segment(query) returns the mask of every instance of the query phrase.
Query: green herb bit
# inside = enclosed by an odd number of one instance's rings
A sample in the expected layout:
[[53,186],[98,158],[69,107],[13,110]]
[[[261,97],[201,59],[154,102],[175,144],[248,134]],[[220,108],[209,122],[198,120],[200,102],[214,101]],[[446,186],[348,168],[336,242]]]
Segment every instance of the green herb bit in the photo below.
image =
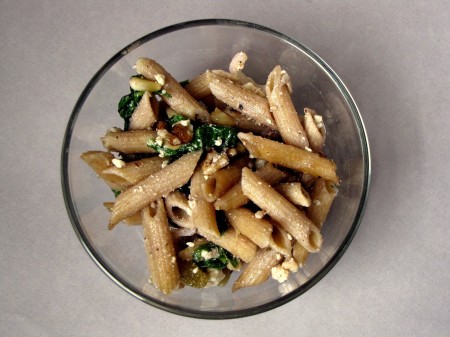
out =
[[188,118],[182,115],[177,114],[173,115],[173,116],[169,118],[168,123],[172,126],[177,123],[183,120],[187,120]]
[[114,189],[111,189],[114,194],[114,195],[116,198],[120,195],[122,191]]
[[223,248],[210,242],[203,244],[196,248],[193,254],[192,259],[197,265],[198,267],[202,268],[223,269],[227,267],[229,262],[233,267],[237,267],[239,264],[239,259],[235,257],[229,252]]

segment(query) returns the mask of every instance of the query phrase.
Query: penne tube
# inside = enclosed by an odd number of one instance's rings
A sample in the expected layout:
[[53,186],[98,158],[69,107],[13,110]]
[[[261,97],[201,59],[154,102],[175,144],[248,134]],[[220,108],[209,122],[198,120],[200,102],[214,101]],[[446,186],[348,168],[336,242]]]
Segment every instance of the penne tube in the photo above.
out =
[[321,152],[325,142],[325,137],[326,133],[322,118],[319,114],[318,116],[315,111],[306,107],[304,110],[305,117],[304,115],[304,122],[305,130],[309,140],[310,145],[309,145],[313,152]]
[[286,72],[281,70],[281,66],[277,65],[268,76],[266,87],[266,94],[269,102],[270,110],[272,113],[279,130],[282,139],[285,144],[293,145],[302,148],[308,147],[309,145],[307,135],[302,125],[298,114],[291,99],[291,94],[289,89],[290,83],[290,79]]
[[206,72],[199,75],[195,77],[191,80],[189,82],[185,87],[185,89],[193,98],[197,99],[201,99],[211,95],[211,91],[209,87],[209,84],[211,80],[211,73],[208,69]]
[[240,179],[241,175],[241,171],[243,167],[247,165],[248,160],[244,159],[240,159],[234,163],[227,166],[208,176],[206,176],[207,178],[202,185],[203,194],[205,199],[209,202],[214,202],[217,198],[221,196],[234,185],[238,183]]
[[110,151],[115,151],[129,154],[134,153],[155,153],[155,150],[147,146],[147,142],[149,138],[156,139],[156,131],[141,130],[129,131],[125,131],[109,130],[104,137],[101,138],[104,148]]
[[339,179],[336,173],[336,166],[334,162],[317,154],[294,146],[281,143],[248,133],[239,133],[238,136],[251,155],[257,158],[292,169],[309,174],[316,177],[321,177],[334,183],[338,183]]
[[267,220],[261,219],[256,218],[254,213],[247,209],[243,208],[237,208],[229,211],[225,213],[230,225],[234,228],[239,232],[244,235],[248,238],[260,248],[264,248],[268,247],[270,241],[272,236],[272,226]]
[[111,229],[119,222],[125,218],[133,214],[155,201],[159,198],[182,186],[188,182],[192,175],[199,159],[201,155],[201,151],[197,151],[185,155],[180,158],[159,171],[142,180],[136,184],[122,192],[116,199],[112,212],[108,228]]
[[89,151],[84,153],[79,157],[83,160],[97,173],[98,177],[102,179],[111,189],[121,191],[127,187],[123,179],[120,178],[113,175],[110,175],[104,172],[115,168],[113,164],[116,161],[125,164],[124,162],[120,160],[115,158],[111,153],[102,151]]
[[180,278],[174,245],[170,231],[163,200],[158,198],[155,209],[148,207],[143,208],[141,212],[144,235],[144,239],[149,265],[151,268],[151,279],[153,284],[161,291],[165,294],[169,294],[174,290],[178,288],[180,284]]
[[244,194],[253,202],[264,211],[285,230],[305,247],[309,252],[316,252],[320,249],[323,240],[319,230],[306,216],[305,214],[298,209],[286,199],[277,192],[269,185],[251,171],[250,169],[244,168],[242,171],[242,178],[241,183]]
[[217,108],[215,108],[215,109],[211,114],[211,119],[212,123],[219,125],[232,127],[236,125],[234,118],[233,118],[228,114],[221,110]]
[[130,121],[129,130],[145,130],[150,128],[157,120],[157,116],[153,110],[150,98],[149,92],[145,91],[138,105],[131,115]]
[[[320,231],[327,216],[332,203],[337,194],[337,189],[333,184],[322,179],[318,179],[315,183],[311,194],[312,202],[306,213],[308,217],[316,226]],[[304,266],[308,257],[309,252],[297,242],[294,245],[292,253],[294,258],[301,268]]]
[[272,128],[265,125],[259,124],[245,115],[237,112],[230,111],[226,113],[234,120],[234,125],[240,130],[244,132],[251,132],[262,135],[270,135],[274,137],[278,136],[278,132]]
[[210,121],[210,116],[206,109],[201,105],[180,85],[176,79],[159,64],[153,60],[146,58],[141,58],[136,63],[135,68],[137,72],[147,78],[154,80],[159,77],[164,79],[163,89],[169,94],[167,95],[161,95],[162,99],[173,109],[178,113],[193,120],[197,118],[205,122]]
[[269,105],[266,99],[260,96],[242,88],[230,81],[222,78],[219,76],[215,76],[210,83],[210,87],[211,91],[214,96],[228,105],[235,110],[240,112],[252,119],[259,124],[264,125],[276,130],[277,128],[274,120],[270,112]]
[[190,190],[189,204],[192,210],[192,223],[194,227],[199,229],[208,234],[214,236],[220,236],[219,230],[217,224],[216,215],[214,205],[206,200],[203,193],[202,184],[204,184],[205,180],[204,176],[200,168],[195,171],[195,172],[191,179]]
[[[241,184],[237,183],[232,187],[224,194],[217,199],[214,204],[216,210],[224,210],[226,211],[238,208],[244,205],[249,201],[248,197],[244,195]],[[260,169],[255,172],[256,175],[271,185],[281,180],[287,176],[286,173],[283,172],[274,167],[272,164],[268,163]]]
[[124,167],[118,167],[113,165],[101,171],[101,175],[107,179],[116,183],[116,184],[121,186],[120,190],[125,189],[135,184],[141,180],[154,173],[162,169],[162,167],[166,161],[164,158],[158,157],[153,157],[149,158],[146,158],[139,160],[126,163],[123,163]]
[[312,202],[307,211],[307,215],[316,226],[321,229],[327,217],[328,213],[335,198],[337,194],[337,188],[331,183],[322,179],[318,179],[315,183],[311,195]]
[[275,190],[278,192],[295,205],[305,207],[309,207],[311,204],[311,199],[308,193],[302,186],[300,182],[292,182],[290,183],[281,183],[274,186]]
[[239,233],[233,228],[229,228],[219,236],[215,235],[212,235],[198,228],[198,233],[208,240],[222,247],[231,253],[245,262],[248,263],[255,257],[257,246],[245,236]]
[[[123,218],[123,223],[127,225],[133,226],[138,225],[142,225],[142,223],[141,212],[138,212],[134,214],[124,219]],[[114,204],[114,202],[104,202],[103,204],[108,211],[111,211]]]
[[234,292],[242,288],[254,286],[264,283],[268,279],[271,274],[272,268],[277,266],[281,261],[277,258],[279,254],[275,250],[269,249],[262,249],[258,250],[256,254],[254,259],[249,263],[245,269],[234,283],[232,287],[232,291]]
[[165,205],[167,214],[170,220],[177,225],[184,228],[193,228],[192,214],[192,210],[189,206],[187,197],[183,193],[178,190],[175,190],[168,195],[165,199]]
[[292,251],[292,236],[284,230],[281,226],[271,219],[270,223],[273,225],[273,229],[271,237],[269,241],[269,247],[276,251],[285,256],[290,256]]
[[295,242],[293,246],[292,252],[292,256],[296,262],[299,266],[299,267],[303,267],[306,263],[309,253],[299,242]]

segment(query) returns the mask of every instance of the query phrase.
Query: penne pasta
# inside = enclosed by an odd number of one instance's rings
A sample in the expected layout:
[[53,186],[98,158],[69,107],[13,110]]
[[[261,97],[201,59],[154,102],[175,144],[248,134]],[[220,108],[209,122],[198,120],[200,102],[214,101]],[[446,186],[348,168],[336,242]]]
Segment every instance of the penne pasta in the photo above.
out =
[[279,260],[277,255],[279,255],[277,252],[269,248],[258,250],[256,254],[254,259],[249,263],[245,269],[234,283],[232,287],[232,291],[234,292],[240,289],[247,287],[255,286],[264,283],[268,279],[271,274],[271,270],[275,267],[280,264],[280,260]]
[[308,219],[304,213],[299,210],[249,169],[244,168],[242,172],[242,178],[241,183],[244,194],[253,202],[263,210],[285,230],[305,247],[309,252],[316,252],[320,249],[323,240],[320,232],[314,224]]
[[199,104],[162,66],[153,60],[146,58],[141,58],[136,63],[135,68],[137,72],[147,78],[152,79],[159,77],[164,79],[163,89],[169,94],[161,97],[169,106],[180,114],[194,120],[198,117],[201,120],[206,122],[210,120],[210,116],[206,109]]
[[197,99],[201,99],[211,95],[211,91],[209,87],[209,84],[211,80],[211,73],[208,69],[206,72],[199,75],[195,77],[191,80],[189,82],[185,87],[185,89],[193,98]]
[[192,214],[192,210],[189,206],[187,197],[181,192],[179,190],[175,190],[168,195],[164,200],[167,214],[170,220],[177,225],[184,228],[193,228]]
[[309,253],[299,242],[295,242],[293,246],[292,252],[292,256],[298,265],[299,267],[303,267],[306,263]]
[[269,241],[269,247],[276,251],[285,256],[290,256],[292,251],[292,236],[283,229],[279,224],[272,220],[269,222],[273,225],[273,229],[271,237]]
[[144,239],[149,265],[151,269],[151,280],[154,285],[165,294],[169,294],[174,290],[180,286],[180,277],[177,262],[176,254],[164,206],[163,199],[157,199],[155,209],[148,207],[143,208],[141,212],[144,235]]
[[304,148],[309,146],[307,135],[302,125],[298,114],[293,104],[291,97],[291,93],[289,89],[290,83],[290,79],[286,72],[281,70],[281,66],[277,65],[268,76],[266,87],[266,94],[269,102],[270,108],[284,143],[287,144],[296,146],[300,148]]
[[309,174],[316,177],[321,177],[334,183],[338,183],[339,179],[336,173],[336,166],[334,162],[315,153],[289,145],[281,143],[248,133],[239,133],[238,136],[251,155],[257,158],[292,169]]
[[304,110],[305,115],[304,120],[304,124],[306,133],[309,140],[310,145],[309,145],[313,152],[321,152],[325,142],[325,138],[326,134],[324,124],[321,116],[317,115],[315,111],[306,107]]
[[157,118],[155,111],[153,111],[152,105],[150,99],[150,95],[148,91],[145,91],[137,107],[134,111],[130,119],[129,130],[144,130],[148,129],[156,122]]
[[[142,225],[141,211],[136,213],[122,220],[124,224],[133,226],[136,225]],[[111,211],[113,207],[114,203],[115,202],[104,202],[103,204],[108,211]]]
[[[232,187],[224,194],[217,199],[214,204],[216,210],[231,210],[240,207],[244,205],[249,201],[248,197],[244,195],[241,184],[237,183]],[[260,169],[255,172],[256,175],[265,181],[269,184],[274,184],[286,177],[287,175],[283,172],[279,170],[269,163],[265,165]]]
[[202,185],[203,194],[205,199],[209,202],[213,203],[216,199],[224,194],[228,189],[234,185],[239,182],[241,175],[241,171],[244,166],[248,163],[248,160],[240,159],[234,163],[227,166],[208,176],[206,176],[207,178]]
[[109,130],[101,140],[105,149],[112,151],[120,152],[128,154],[137,153],[154,153],[155,151],[151,148],[147,146],[147,142],[149,138],[156,138],[156,131],[142,130],[128,131],[124,131],[113,129],[114,130]]
[[295,205],[305,207],[309,207],[311,204],[311,199],[308,193],[302,186],[300,182],[292,182],[290,183],[281,183],[274,186],[275,190],[278,192]]
[[230,81],[217,76],[215,76],[210,83],[210,87],[211,91],[214,96],[228,105],[235,110],[240,112],[253,120],[260,125],[264,125],[276,130],[277,128],[274,120],[271,114],[267,100],[260,96],[242,88]]
[[311,205],[307,211],[307,215],[316,226],[321,229],[327,217],[328,213],[335,198],[337,194],[337,190],[335,186],[331,183],[322,179],[318,179],[315,183],[313,189],[311,193],[311,197],[312,201]]
[[118,167],[113,165],[101,171],[101,176],[110,181],[114,182],[121,187],[120,190],[125,189],[135,184],[141,180],[154,173],[162,169],[162,166],[168,161],[163,158],[157,157],[152,157],[150,158],[146,158],[139,160],[126,163],[123,163],[124,167]]
[[204,176],[201,169],[197,169],[192,177],[190,187],[190,195],[189,204],[192,210],[192,223],[194,227],[199,229],[208,234],[214,236],[220,236],[219,230],[217,225],[216,216],[215,212],[214,205],[206,200],[203,193],[202,184],[204,184],[205,180]]
[[260,248],[264,248],[268,247],[271,239],[273,229],[271,224],[267,221],[263,219],[256,218],[254,213],[247,209],[243,208],[237,208],[229,211],[225,213],[230,225],[234,228],[239,232],[244,235],[248,238]]
[[208,240],[222,247],[248,264],[255,257],[257,246],[252,242],[245,236],[239,233],[233,228],[228,228],[225,232],[218,236],[205,232],[198,228],[199,235],[200,234]]
[[182,186],[188,182],[192,175],[196,165],[201,155],[201,151],[196,151],[185,155],[167,166],[124,191],[118,196],[111,212],[111,216],[108,229],[112,229],[118,222],[133,214],[155,201],[159,198]]

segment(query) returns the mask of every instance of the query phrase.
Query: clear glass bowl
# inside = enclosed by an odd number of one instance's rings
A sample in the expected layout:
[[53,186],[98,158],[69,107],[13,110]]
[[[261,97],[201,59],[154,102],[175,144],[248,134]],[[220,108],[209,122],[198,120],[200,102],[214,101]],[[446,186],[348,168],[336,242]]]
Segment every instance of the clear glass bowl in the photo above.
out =
[[[370,178],[370,158],[368,142],[361,117],[350,94],[340,79],[322,59],[306,47],[288,37],[270,29],[250,23],[229,20],[215,19],[180,23],[154,32],[130,44],[110,59],[94,76],[82,93],[69,120],[64,140],[61,163],[63,192],[67,209],[75,231],[86,250],[97,265],[119,286],[142,301],[170,312],[193,317],[222,319],[253,315],[279,306],[297,297],[309,289],[328,273],[347,249],[360,223],[367,197]],[[149,282],[142,232],[140,227],[117,226],[112,232],[107,230],[109,215],[102,203],[113,199],[112,192],[91,170],[80,158],[80,154],[87,150],[102,149],[100,139],[110,127],[124,125],[117,112],[118,99],[129,91],[128,79],[133,73],[132,66],[139,57],[149,57],[158,61],[180,81],[191,78],[207,69],[227,69],[232,56],[239,51],[244,51],[250,56],[244,71],[258,82],[264,83],[269,72],[278,64],[288,71],[292,79],[294,91],[293,100],[299,112],[305,107],[311,107],[323,115],[327,130],[326,154],[336,162],[341,182],[338,194],[323,228],[324,245],[320,253],[311,255],[305,267],[293,275],[282,285],[272,279],[260,286],[231,293],[232,278],[227,286],[201,290],[187,287],[168,296],[158,292]]]

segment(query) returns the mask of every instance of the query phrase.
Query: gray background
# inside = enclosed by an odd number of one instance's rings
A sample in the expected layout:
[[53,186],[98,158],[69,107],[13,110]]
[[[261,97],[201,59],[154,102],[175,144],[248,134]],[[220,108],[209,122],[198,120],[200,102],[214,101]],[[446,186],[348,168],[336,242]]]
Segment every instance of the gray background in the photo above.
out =
[[[24,1],[0,0],[0,98],[1,114],[0,149],[1,171],[0,214],[0,336],[384,336],[448,336],[450,328],[449,207],[450,163],[450,66],[450,9],[448,1],[403,0],[351,1],[347,0],[267,1],[100,1]],[[60,152],[66,124],[79,94],[93,75],[112,55],[132,41],[152,31],[180,21],[219,17],[247,20],[273,28],[305,44],[325,59],[344,81],[358,104],[368,132],[373,160],[372,186],[365,216],[351,246],[336,266],[322,281],[296,300],[264,314],[236,320],[208,321],[180,317],[154,308],[130,296],[107,278],[88,256],[75,235],[65,210],[60,183]]]

